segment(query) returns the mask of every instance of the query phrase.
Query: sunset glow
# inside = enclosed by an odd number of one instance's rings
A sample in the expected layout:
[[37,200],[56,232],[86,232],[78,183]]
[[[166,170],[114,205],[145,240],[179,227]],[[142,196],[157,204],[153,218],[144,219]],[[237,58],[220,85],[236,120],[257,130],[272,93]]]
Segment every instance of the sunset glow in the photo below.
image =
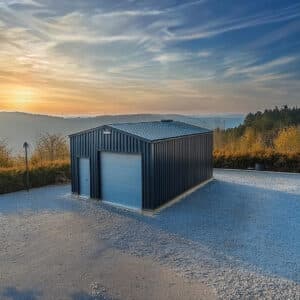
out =
[[254,3],[235,1],[175,1],[171,0],[139,2],[131,1],[95,1],[5,0],[0,2],[0,110],[69,115],[89,114],[156,113],[183,113],[246,112],[282,104],[299,105],[300,85],[299,79],[300,69],[300,3],[296,1],[259,1]]
[[12,100],[12,105],[21,106],[19,107],[23,106],[26,107],[26,105],[30,105],[34,100],[34,94],[32,90],[28,88],[19,89],[17,88],[15,89],[14,89],[12,93],[13,93]]

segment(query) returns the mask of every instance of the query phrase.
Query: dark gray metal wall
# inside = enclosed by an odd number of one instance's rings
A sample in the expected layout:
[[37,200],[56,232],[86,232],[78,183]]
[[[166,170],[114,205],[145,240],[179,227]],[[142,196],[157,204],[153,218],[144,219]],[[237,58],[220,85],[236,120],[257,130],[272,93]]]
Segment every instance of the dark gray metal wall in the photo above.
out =
[[154,151],[153,158],[154,164],[153,168],[154,180],[154,188],[152,202],[152,208],[160,206],[191,188],[209,179],[213,176],[213,159],[212,155],[213,143],[213,137],[212,133],[207,133],[198,135],[190,136],[160,142],[154,144]]
[[89,157],[91,165],[91,197],[101,199],[100,160],[100,156],[99,151],[108,151],[124,153],[140,153],[142,156],[143,200],[143,209],[154,209],[194,186],[212,177],[212,152],[213,142],[212,133],[201,134],[156,142],[152,143],[148,142],[126,133],[110,128],[111,134],[108,135],[103,133],[105,126],[74,135],[70,137],[72,187],[72,193],[80,193],[79,188],[79,178],[78,161],[80,157]]

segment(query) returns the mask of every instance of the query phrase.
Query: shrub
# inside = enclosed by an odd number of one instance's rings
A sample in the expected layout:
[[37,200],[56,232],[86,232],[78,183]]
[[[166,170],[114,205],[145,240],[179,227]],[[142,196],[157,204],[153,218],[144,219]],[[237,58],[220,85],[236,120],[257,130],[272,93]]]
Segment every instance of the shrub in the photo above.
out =
[[228,153],[224,151],[214,151],[214,168],[222,168],[243,169],[254,168],[255,163],[261,163],[265,165],[266,170],[276,171],[295,172],[300,172],[300,153],[296,153],[290,154],[274,152],[274,151],[269,150],[267,151],[258,152],[250,153],[242,153],[236,152]]
[[290,128],[285,128],[279,131],[277,138],[274,141],[275,148],[278,152],[283,153],[296,153],[294,152],[300,151],[300,127],[288,127]]
[[48,133],[41,135],[37,141],[34,151],[31,158],[31,162],[36,163],[51,161],[52,162],[56,160],[64,160],[70,157],[68,144],[65,137],[59,134],[51,134]]
[[8,147],[7,141],[5,140],[0,140],[0,168],[3,167],[11,167],[13,164],[13,160],[10,149]]
[[24,171],[20,169],[12,168],[0,168],[0,194],[21,190],[25,188],[24,179]]
[[[31,166],[29,171],[30,187],[38,187],[46,185],[64,182],[70,180],[70,165],[69,161],[56,161],[49,163],[44,163],[38,166]],[[21,168],[13,168],[0,168],[0,194],[12,192],[20,190],[26,189],[25,170]]]

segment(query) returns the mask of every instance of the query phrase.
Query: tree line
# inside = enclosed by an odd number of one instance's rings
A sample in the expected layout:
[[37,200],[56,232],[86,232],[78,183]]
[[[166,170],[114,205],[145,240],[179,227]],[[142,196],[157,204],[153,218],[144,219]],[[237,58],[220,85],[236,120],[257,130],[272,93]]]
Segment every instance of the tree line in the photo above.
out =
[[240,153],[244,154],[247,153],[268,152],[273,151],[286,154],[300,153],[300,108],[284,106],[283,107],[266,110],[262,112],[250,113],[246,116],[244,122],[238,127],[225,130],[220,129],[216,129],[214,133],[214,148],[216,152],[229,153]]

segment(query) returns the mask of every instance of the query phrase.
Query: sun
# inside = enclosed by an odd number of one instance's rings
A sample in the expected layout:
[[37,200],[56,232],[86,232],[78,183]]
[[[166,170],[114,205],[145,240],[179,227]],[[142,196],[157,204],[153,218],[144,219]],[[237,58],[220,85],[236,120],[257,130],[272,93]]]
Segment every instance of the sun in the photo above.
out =
[[23,107],[28,105],[32,103],[34,99],[35,94],[33,90],[29,88],[16,88],[13,92],[12,101],[15,106],[19,106]]

